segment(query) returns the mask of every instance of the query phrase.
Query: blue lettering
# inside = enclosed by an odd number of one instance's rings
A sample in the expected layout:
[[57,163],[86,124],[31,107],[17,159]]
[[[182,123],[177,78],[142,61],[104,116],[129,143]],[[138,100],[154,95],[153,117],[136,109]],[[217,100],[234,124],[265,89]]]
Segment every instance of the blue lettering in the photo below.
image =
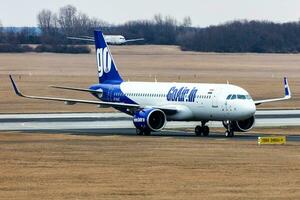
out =
[[180,101],[183,89],[185,88],[183,87],[179,89],[176,95],[175,101]]
[[176,98],[178,90],[177,88],[174,88],[172,97],[171,101],[176,101]]
[[171,88],[167,94],[167,101],[172,101],[185,102],[183,101],[190,102],[194,102],[196,97],[196,92],[197,94],[198,89],[195,88],[195,87],[192,89],[191,90],[186,87],[176,88],[175,86]]
[[191,91],[188,97],[188,102],[194,102],[196,97],[196,95],[197,91],[199,90],[194,87]]
[[185,101],[185,99],[189,91],[190,90],[185,87],[184,91],[182,93],[182,97],[180,101],[183,101],[181,102]]
[[177,87],[172,87],[169,91],[167,95],[167,101],[172,101],[174,95],[174,91],[176,88]]

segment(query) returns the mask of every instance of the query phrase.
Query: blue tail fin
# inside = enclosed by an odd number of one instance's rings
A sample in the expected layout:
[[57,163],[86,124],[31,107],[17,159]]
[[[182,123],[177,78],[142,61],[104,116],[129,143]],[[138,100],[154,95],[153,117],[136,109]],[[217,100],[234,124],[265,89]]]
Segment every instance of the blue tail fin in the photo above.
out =
[[101,31],[94,31],[95,42],[96,52],[98,71],[99,83],[116,84],[123,82],[122,78],[121,77],[118,72],[112,56]]

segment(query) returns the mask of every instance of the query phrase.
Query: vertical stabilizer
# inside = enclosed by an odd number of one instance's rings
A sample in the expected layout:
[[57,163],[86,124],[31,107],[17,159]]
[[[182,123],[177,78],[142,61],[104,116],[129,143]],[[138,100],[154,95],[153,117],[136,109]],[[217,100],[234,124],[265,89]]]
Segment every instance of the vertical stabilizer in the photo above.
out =
[[116,84],[123,82],[123,81],[117,70],[115,63],[103,35],[101,31],[94,31],[95,43],[96,54],[98,71],[99,83]]

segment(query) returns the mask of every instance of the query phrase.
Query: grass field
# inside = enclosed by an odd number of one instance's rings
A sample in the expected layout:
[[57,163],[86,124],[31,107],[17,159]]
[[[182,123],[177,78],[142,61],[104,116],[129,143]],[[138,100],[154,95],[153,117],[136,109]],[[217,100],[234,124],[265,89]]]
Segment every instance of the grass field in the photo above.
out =
[[[300,108],[300,54],[225,54],[205,53],[183,52],[174,46],[133,46],[112,46],[112,52],[119,69],[125,80],[136,81],[154,81],[156,77],[157,81],[190,82],[225,83],[228,81],[233,84],[236,84],[248,90],[255,99],[278,97],[283,95],[283,91],[282,80],[283,76],[288,76],[293,95],[293,99],[289,101],[262,105],[260,108]],[[48,85],[65,85],[85,88],[92,84],[97,83],[96,70],[96,60],[94,54],[85,54],[73,55],[69,54],[29,53],[24,54],[0,54],[0,113],[16,113],[20,112],[24,113],[39,112],[78,112],[113,111],[110,109],[97,109],[93,106],[85,105],[66,106],[62,103],[41,101],[24,99],[19,98],[14,95],[8,78],[8,74],[12,74],[23,91],[29,94],[94,99],[91,95],[74,92],[62,91],[48,88]]]
[[0,133],[0,199],[209,199],[231,199],[300,199],[300,170],[299,143],[289,142],[285,145],[277,145],[258,146],[255,141],[241,141],[226,139],[159,137],[113,136],[88,136],[49,134],[7,132]]

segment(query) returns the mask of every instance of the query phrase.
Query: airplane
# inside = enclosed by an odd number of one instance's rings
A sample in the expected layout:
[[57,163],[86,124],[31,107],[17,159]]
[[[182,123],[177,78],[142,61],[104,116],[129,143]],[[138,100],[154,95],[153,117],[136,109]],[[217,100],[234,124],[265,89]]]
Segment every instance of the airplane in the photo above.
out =
[[[143,38],[129,39],[125,39],[125,37],[121,35],[104,35],[104,38],[107,44],[117,45],[121,45],[130,42],[142,41],[145,39]],[[84,36],[80,37],[67,37],[68,39],[77,40],[86,41],[95,42],[94,38],[87,36]]]
[[14,90],[17,95],[25,98],[64,102],[68,105],[73,105],[77,103],[97,105],[99,107],[111,107],[132,116],[137,135],[149,135],[153,132],[161,131],[165,126],[168,121],[198,121],[202,123],[195,127],[195,135],[200,136],[208,136],[210,131],[207,122],[212,121],[221,121],[226,129],[225,134],[226,137],[233,137],[235,132],[246,132],[253,128],[255,120],[256,105],[278,101],[286,100],[291,98],[291,92],[288,83],[288,79],[284,76],[284,87],[285,93],[284,97],[272,99],[257,100],[253,100],[246,90],[238,86],[231,84],[185,83],[157,82],[125,82],[120,75],[105,39],[101,31],[95,31],[94,33],[98,73],[99,83],[92,85],[87,89],[83,88],[60,86],[50,86],[58,89],[69,90],[89,93],[98,99],[96,100],[72,99],[56,97],[28,96],[21,93],[11,75],[9,75]]

